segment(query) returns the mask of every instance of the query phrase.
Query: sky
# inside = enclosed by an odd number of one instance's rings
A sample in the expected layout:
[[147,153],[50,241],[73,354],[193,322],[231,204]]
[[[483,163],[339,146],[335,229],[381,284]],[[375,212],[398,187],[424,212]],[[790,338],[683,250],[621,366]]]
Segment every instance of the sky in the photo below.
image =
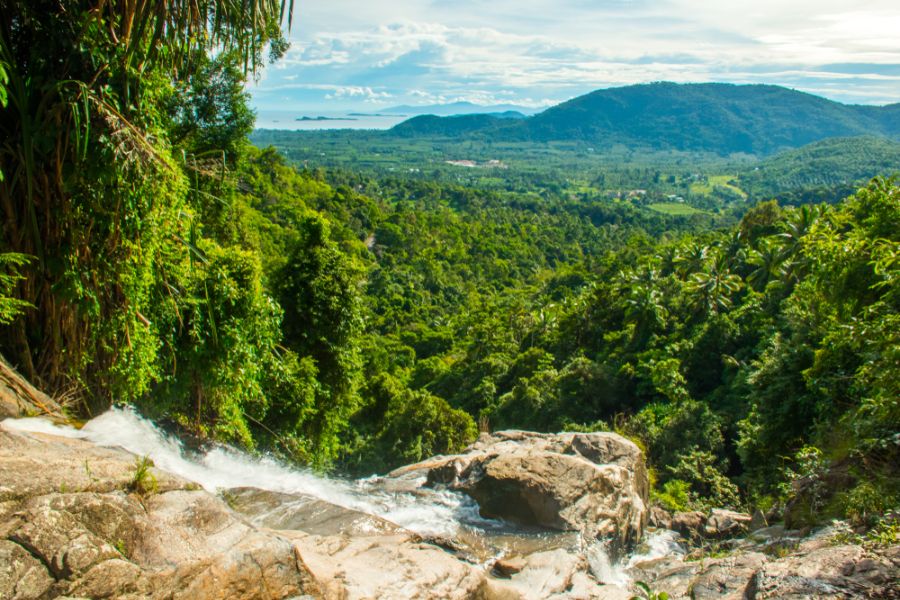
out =
[[256,109],[316,112],[366,111],[406,104],[425,105],[465,101],[481,104],[514,104],[536,108],[549,106],[596,89],[657,81],[755,83],[777,84],[847,103],[880,104],[900,102],[900,2],[893,0],[499,0],[296,0],[290,50],[283,59],[267,68],[250,88]]

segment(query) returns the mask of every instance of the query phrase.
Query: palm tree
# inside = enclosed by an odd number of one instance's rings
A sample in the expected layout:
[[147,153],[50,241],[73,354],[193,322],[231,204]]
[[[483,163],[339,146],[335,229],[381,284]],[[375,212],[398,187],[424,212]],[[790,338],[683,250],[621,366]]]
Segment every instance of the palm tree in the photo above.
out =
[[695,305],[715,314],[728,309],[732,306],[731,295],[735,293],[741,288],[742,282],[741,278],[728,270],[727,259],[720,252],[714,260],[707,263],[706,268],[699,272],[693,274],[687,287],[688,291],[698,295]]
[[696,242],[691,242],[675,260],[677,267],[677,271],[682,279],[693,273],[700,271],[703,267],[707,260],[709,251],[709,246]]
[[747,282],[758,291],[763,291],[770,282],[782,279],[785,273],[784,265],[785,255],[775,241],[770,238],[764,238],[760,241],[758,250],[751,250],[747,262],[756,267],[747,277]]

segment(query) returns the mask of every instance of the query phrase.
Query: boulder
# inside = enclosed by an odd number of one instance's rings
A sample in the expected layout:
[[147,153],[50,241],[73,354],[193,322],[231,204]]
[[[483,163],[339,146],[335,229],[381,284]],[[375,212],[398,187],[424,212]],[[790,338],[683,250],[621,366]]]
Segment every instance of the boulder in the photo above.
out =
[[489,580],[487,596],[491,598],[516,599],[522,600],[594,598],[630,598],[626,590],[612,586],[601,586],[589,572],[589,564],[584,556],[561,549],[535,553],[521,559],[518,564],[519,570],[503,580]]
[[19,544],[6,540],[0,540],[0,598],[15,600],[27,600],[43,598],[53,585],[54,580],[45,565]]
[[685,538],[689,540],[696,540],[704,536],[707,517],[704,513],[697,511],[692,511],[688,512],[677,512],[673,515],[671,523],[671,528]]
[[681,556],[667,556],[637,563],[631,567],[630,574],[633,580],[651,583],[654,588],[665,591],[672,600],[679,600],[683,598],[690,598],[690,589],[701,564],[697,562],[685,562]]
[[62,410],[57,402],[36,388],[16,371],[4,358],[0,355],[0,419],[44,415],[56,421],[65,421]]
[[713,509],[707,518],[704,528],[704,533],[705,537],[710,538],[722,539],[737,536],[747,532],[749,528],[752,518],[750,515],[733,511],[721,509]]
[[673,516],[672,513],[657,505],[653,505],[650,510],[648,521],[649,526],[661,529],[672,529],[672,520]]
[[545,434],[517,431],[503,431],[492,435],[484,434],[461,455],[439,457],[395,471],[389,477],[406,479],[412,475],[424,475],[430,485],[444,485],[467,494],[478,502],[482,516],[565,531],[579,531],[588,536],[611,539],[621,548],[640,539],[647,521],[649,485],[643,454],[634,443],[614,433],[575,433]]

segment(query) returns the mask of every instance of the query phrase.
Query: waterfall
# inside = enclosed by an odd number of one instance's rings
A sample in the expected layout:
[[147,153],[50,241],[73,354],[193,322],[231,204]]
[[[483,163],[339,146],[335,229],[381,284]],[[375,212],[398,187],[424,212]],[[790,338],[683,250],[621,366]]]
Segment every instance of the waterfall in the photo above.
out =
[[421,535],[460,540],[485,564],[491,564],[496,557],[511,553],[522,553],[555,547],[582,548],[597,580],[624,586],[630,581],[627,570],[636,563],[663,556],[682,553],[673,532],[657,532],[647,537],[638,552],[616,563],[611,562],[603,543],[592,541],[586,544],[573,533],[537,531],[481,517],[476,503],[465,495],[449,490],[438,490],[422,487],[409,492],[390,489],[377,477],[353,480],[325,476],[307,469],[286,465],[269,456],[254,456],[222,445],[205,451],[190,451],[175,437],[166,433],[132,409],[115,407],[78,428],[56,425],[42,418],[6,419],[2,424],[9,429],[87,440],[99,446],[117,447],[139,456],[148,456],[158,468],[196,483],[213,494],[230,489],[248,487],[278,493],[311,497],[345,508],[381,518]]

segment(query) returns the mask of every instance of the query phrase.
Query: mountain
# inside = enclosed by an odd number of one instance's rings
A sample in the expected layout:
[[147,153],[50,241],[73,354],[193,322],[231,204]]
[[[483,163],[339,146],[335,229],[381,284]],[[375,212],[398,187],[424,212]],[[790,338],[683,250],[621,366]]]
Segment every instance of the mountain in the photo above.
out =
[[380,113],[396,115],[431,115],[448,116],[482,114],[497,114],[516,113],[522,116],[536,114],[540,110],[524,106],[511,104],[491,105],[480,105],[468,102],[455,102],[453,103],[418,106],[403,105],[380,110]]
[[489,137],[494,140],[543,142],[552,141],[581,141],[596,145],[619,143],[648,148],[711,152],[723,155],[738,153],[766,155],[829,138],[855,136],[900,137],[900,104],[885,106],[846,105],[817,96],[773,85],[677,84],[665,82],[599,90],[555,106],[527,119],[512,121],[486,116],[457,116],[443,122],[437,117],[416,117],[398,125],[391,132],[406,137],[425,135]]

